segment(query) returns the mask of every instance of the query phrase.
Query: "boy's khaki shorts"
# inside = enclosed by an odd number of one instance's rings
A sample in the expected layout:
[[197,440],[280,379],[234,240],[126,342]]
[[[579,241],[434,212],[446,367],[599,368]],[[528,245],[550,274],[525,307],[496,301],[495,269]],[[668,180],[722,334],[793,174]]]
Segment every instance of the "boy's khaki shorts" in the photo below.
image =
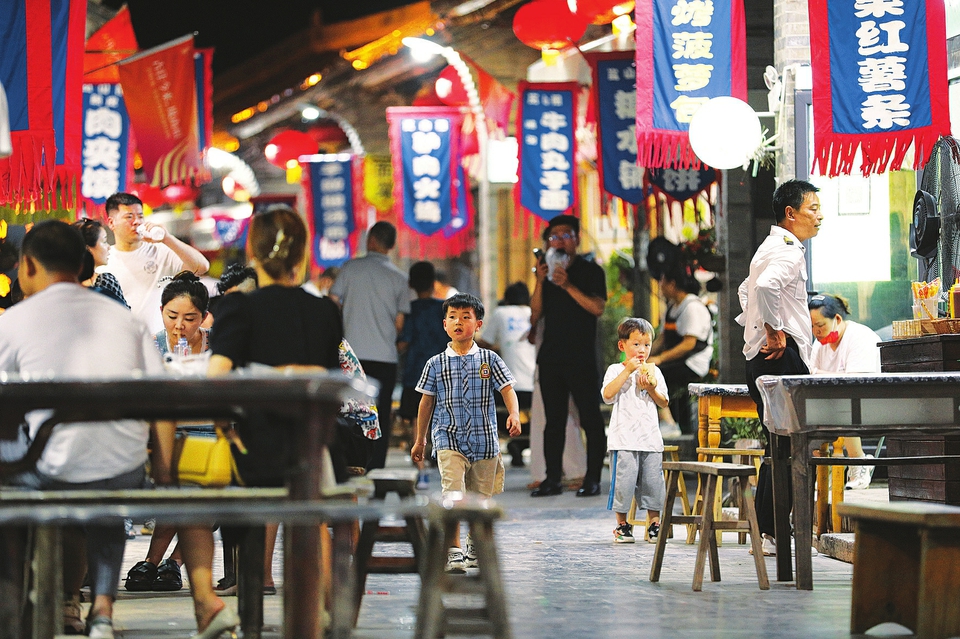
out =
[[454,450],[442,449],[437,451],[437,458],[441,479],[441,488],[444,494],[451,492],[473,492],[488,497],[504,492],[504,468],[501,456],[470,462],[465,456]]

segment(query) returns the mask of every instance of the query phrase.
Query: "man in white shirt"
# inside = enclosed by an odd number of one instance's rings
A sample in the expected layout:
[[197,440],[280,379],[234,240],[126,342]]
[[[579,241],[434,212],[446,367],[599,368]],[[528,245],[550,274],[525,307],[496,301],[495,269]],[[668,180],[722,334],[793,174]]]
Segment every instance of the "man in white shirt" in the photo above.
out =
[[[777,223],[752,257],[748,278],[739,287],[739,297],[743,313],[735,319],[744,329],[747,385],[762,422],[764,413],[762,400],[755,381],[761,375],[808,374],[812,346],[809,312],[807,308],[807,279],[804,242],[817,235],[822,219],[817,187],[805,181],[791,180],[779,186],[773,196],[773,208]],[[760,470],[756,499],[759,528],[764,537],[764,554],[775,554],[775,534],[771,476],[765,464]],[[774,441],[775,435],[768,432],[767,454],[787,457],[790,451],[788,440],[781,443]]]
[[[149,375],[163,375],[163,364],[147,328],[121,305],[78,284],[77,278],[87,248],[78,230],[58,220],[38,224],[24,237],[18,276],[25,298],[0,317],[0,372],[23,375],[40,373],[58,378],[97,378],[128,377],[138,372]],[[36,489],[111,489],[136,488],[144,486],[149,424],[134,419],[104,422],[56,425],[34,470],[18,477],[14,483]],[[112,611],[126,539],[122,522],[111,525],[86,526],[86,556],[93,598],[87,629],[92,637],[112,637]],[[71,631],[83,631],[78,597],[85,570],[82,538],[64,533],[64,590],[68,594],[64,620]],[[50,417],[49,411],[33,411],[27,415],[28,439],[36,438],[43,422]]]
[[199,276],[205,274],[209,268],[209,262],[198,250],[178,239],[156,224],[144,220],[142,201],[130,193],[116,193],[107,199],[105,207],[108,215],[107,224],[114,234],[115,244],[111,248],[105,270],[116,277],[133,314],[145,322],[152,335],[163,329],[160,300],[163,286],[160,278],[171,277],[184,270],[192,271]]

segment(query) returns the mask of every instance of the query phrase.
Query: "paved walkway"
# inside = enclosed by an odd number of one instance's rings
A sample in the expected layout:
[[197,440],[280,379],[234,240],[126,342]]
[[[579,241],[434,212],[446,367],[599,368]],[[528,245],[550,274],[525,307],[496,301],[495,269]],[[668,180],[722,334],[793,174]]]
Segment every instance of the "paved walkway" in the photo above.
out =
[[[669,543],[660,582],[654,585],[648,579],[654,546],[641,540],[629,546],[612,543],[613,517],[606,509],[606,497],[576,498],[572,491],[557,497],[533,499],[528,496],[526,469],[507,468],[507,490],[499,499],[509,514],[496,528],[514,636],[518,638],[544,637],[571,638],[726,638],[755,637],[812,638],[849,637],[852,566],[824,556],[813,557],[815,589],[811,592],[798,592],[791,583],[772,582],[770,591],[758,590],[753,563],[746,546],[736,545],[736,533],[727,533],[719,551],[722,582],[709,582],[709,570],[701,593],[691,591],[696,546],[682,543],[686,530],[678,525],[675,540]],[[413,638],[419,582],[414,575],[370,575],[355,636],[364,639]],[[179,593],[126,593],[122,590],[116,609],[117,636],[130,639],[189,637],[195,629],[187,587]],[[265,597],[266,637],[279,637],[282,596]],[[128,543],[124,571],[145,556],[150,537],[140,537]],[[282,593],[282,564],[279,549],[275,559],[275,576]],[[774,558],[766,558],[771,581],[775,574]],[[403,465],[401,454],[391,456],[390,465]],[[221,565],[214,566],[215,578],[223,574]],[[236,598],[227,598],[228,605],[236,606]],[[436,470],[431,485],[438,487]],[[609,487],[605,471],[603,489]]]

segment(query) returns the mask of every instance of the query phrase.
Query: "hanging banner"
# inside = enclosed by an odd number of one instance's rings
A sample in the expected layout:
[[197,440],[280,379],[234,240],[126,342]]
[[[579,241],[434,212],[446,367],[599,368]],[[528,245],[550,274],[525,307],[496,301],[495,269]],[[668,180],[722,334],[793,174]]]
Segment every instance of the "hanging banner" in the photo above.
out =
[[455,183],[459,163],[461,115],[459,107],[391,107],[387,109],[394,174],[394,199],[398,217],[410,228],[425,236],[432,235],[450,224],[453,206],[458,195]]
[[83,198],[101,206],[111,194],[127,190],[127,181],[129,123],[120,84],[83,84],[83,132],[81,194]]
[[190,181],[205,176],[200,154],[200,141],[198,129],[196,77],[192,35],[179,39],[129,58],[119,63],[119,71],[131,124],[143,162],[143,169],[151,185],[162,186]]
[[691,117],[703,103],[714,97],[731,96],[747,101],[745,20],[742,0],[725,0],[721,2],[678,2],[674,0],[636,0],[636,46],[637,92],[636,127],[639,165],[649,168],[658,167],[683,168],[700,165],[689,143],[687,134]]
[[76,183],[80,174],[80,157],[82,108],[81,95],[86,7],[86,0],[6,0],[0,3],[0,84],[5,88],[9,109],[11,152],[8,158],[0,160],[0,204],[17,207],[33,203],[37,209],[75,208],[77,204]]
[[129,9],[125,4],[113,18],[106,22],[103,26],[87,39],[83,61],[84,84],[119,83],[119,73],[116,63],[137,53],[139,48],[133,28]]
[[363,196],[366,202],[374,206],[378,212],[385,213],[392,210],[394,204],[393,199],[393,170],[391,164],[391,159],[390,155],[366,154],[363,159]]
[[313,249],[314,263],[321,268],[340,265],[352,257],[350,237],[355,228],[353,164],[353,156],[348,154],[311,155],[307,164],[314,244]]
[[213,123],[213,105],[212,68],[213,48],[201,48],[194,52],[195,91],[197,103],[198,135],[198,149],[201,155],[212,145]]
[[443,235],[445,239],[449,239],[469,227],[470,222],[473,218],[473,210],[472,201],[469,195],[469,185],[466,171],[462,165],[458,163],[456,188],[457,196],[452,209],[451,219],[448,225],[443,228]]
[[649,169],[645,175],[645,181],[656,193],[664,195],[668,200],[681,203],[696,197],[708,189],[720,179],[719,171],[709,167],[703,166],[699,169]]
[[643,170],[637,163],[636,110],[636,73],[635,58],[632,51],[603,53],[584,53],[593,70],[592,97],[598,116],[600,149],[597,158],[601,187],[611,195],[636,205],[643,200]]
[[810,0],[809,5],[813,75],[814,137],[814,164],[820,173],[832,176],[851,173],[858,148],[862,158],[860,169],[864,176],[901,168],[908,149],[913,145],[914,169],[922,166],[940,135],[950,135],[944,0],[926,0],[871,2],[864,1]]
[[546,221],[559,214],[572,213],[577,195],[575,130],[577,83],[529,83],[520,81],[520,103],[517,121],[517,138],[520,146],[519,169],[519,206]]

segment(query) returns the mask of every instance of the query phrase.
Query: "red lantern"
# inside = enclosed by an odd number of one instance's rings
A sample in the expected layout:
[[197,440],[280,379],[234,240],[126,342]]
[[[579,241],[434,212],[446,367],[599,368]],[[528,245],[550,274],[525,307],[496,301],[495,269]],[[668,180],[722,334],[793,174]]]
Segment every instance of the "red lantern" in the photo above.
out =
[[621,15],[629,14],[633,9],[635,4],[633,0],[577,0],[577,13],[589,22],[598,25],[608,24]]
[[297,130],[288,130],[275,135],[266,146],[264,150],[265,157],[270,163],[279,168],[287,168],[287,163],[291,160],[296,160],[299,156],[315,154],[318,150],[318,143],[307,134]]
[[585,17],[571,12],[566,0],[535,0],[520,8],[514,16],[513,29],[517,38],[526,45],[538,49],[562,49],[578,41],[585,33],[588,23]]
[[199,194],[199,189],[193,186],[174,184],[163,189],[162,193],[164,201],[170,204],[177,204],[195,201]]
[[346,134],[340,126],[336,124],[325,124],[311,127],[307,133],[318,145],[332,145],[349,143]]
[[451,106],[467,106],[470,102],[465,88],[454,66],[448,66],[443,69],[435,83],[435,91],[437,96],[444,105]]
[[164,204],[164,197],[162,189],[145,183],[134,184],[131,190],[132,194],[136,195],[147,207],[154,208]]

